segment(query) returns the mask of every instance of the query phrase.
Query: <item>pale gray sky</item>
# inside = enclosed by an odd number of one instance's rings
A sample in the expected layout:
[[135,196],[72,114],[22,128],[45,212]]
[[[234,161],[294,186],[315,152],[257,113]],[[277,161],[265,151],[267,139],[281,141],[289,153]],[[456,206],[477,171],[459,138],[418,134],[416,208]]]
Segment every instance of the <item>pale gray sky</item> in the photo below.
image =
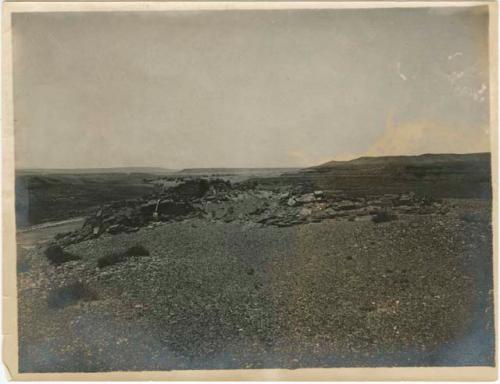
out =
[[489,150],[488,14],[486,8],[262,11],[225,11],[86,13],[22,13],[13,15],[14,79],[14,107],[17,168],[71,168],[133,166],[158,166],[170,168],[201,167],[233,167],[308,166],[335,159],[347,159],[363,155],[412,154],[431,152],[476,152]]

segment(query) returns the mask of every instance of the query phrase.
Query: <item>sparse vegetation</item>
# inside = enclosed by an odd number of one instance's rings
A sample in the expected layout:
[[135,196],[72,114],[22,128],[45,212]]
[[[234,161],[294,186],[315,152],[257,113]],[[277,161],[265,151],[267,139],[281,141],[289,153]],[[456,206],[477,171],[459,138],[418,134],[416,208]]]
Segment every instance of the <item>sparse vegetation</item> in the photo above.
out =
[[130,256],[149,256],[149,251],[141,245],[135,245],[131,247],[125,252],[125,255]]
[[375,223],[380,223],[392,221],[397,219],[396,215],[387,210],[383,210],[378,212],[372,217],[372,221]]
[[48,260],[53,264],[58,265],[74,260],[78,260],[81,258],[77,255],[75,255],[65,251],[61,246],[57,245],[51,245],[47,247],[44,253]]

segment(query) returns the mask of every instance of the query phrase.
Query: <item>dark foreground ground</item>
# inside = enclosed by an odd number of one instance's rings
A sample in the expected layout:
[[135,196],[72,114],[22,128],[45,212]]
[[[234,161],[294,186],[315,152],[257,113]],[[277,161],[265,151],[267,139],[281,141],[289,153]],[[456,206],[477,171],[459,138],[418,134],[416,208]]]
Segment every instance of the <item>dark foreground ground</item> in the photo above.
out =
[[[81,228],[82,221],[66,222],[54,227],[40,227],[18,233],[19,354],[21,372],[60,372],[83,371],[330,367],[381,366],[465,366],[494,365],[491,200],[487,198],[445,198],[431,207],[402,205],[390,220],[375,221],[368,213],[374,200],[359,200],[350,206],[344,201],[327,203],[322,197],[311,203],[308,193],[297,197],[283,197],[280,191],[269,194],[244,191],[217,203],[211,196],[195,202],[204,208],[203,214],[189,215],[180,220],[162,219],[132,229],[121,224],[127,231],[114,234],[105,232],[66,243],[64,251],[78,259],[53,264],[44,255],[44,250],[57,233]],[[148,252],[137,251],[128,257],[103,263],[103,256],[124,252],[137,244]],[[257,213],[252,216],[237,208],[246,204]],[[406,201],[404,195],[394,201]]]

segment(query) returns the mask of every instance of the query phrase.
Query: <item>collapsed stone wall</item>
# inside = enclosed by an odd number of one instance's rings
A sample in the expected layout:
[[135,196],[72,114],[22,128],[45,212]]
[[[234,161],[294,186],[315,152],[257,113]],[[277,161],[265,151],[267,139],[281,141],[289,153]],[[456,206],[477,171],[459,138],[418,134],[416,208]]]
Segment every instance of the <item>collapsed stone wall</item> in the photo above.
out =
[[279,188],[274,190],[259,189],[255,184],[252,189],[246,184],[235,184],[219,179],[191,179],[163,191],[158,195],[136,200],[122,201],[107,205],[98,210],[95,215],[88,217],[80,230],[59,236],[59,242],[68,244],[98,237],[105,233],[113,234],[136,231],[155,222],[167,222],[183,220],[196,217],[212,221],[222,221],[227,222],[238,221],[263,225],[271,225],[283,227],[330,219],[345,220],[372,220],[376,222],[392,220],[399,214],[445,213],[447,209],[445,202],[419,197],[412,193],[404,194],[387,194],[379,196],[351,197],[343,191],[317,191],[309,192],[308,188],[300,188],[296,186],[288,191]]

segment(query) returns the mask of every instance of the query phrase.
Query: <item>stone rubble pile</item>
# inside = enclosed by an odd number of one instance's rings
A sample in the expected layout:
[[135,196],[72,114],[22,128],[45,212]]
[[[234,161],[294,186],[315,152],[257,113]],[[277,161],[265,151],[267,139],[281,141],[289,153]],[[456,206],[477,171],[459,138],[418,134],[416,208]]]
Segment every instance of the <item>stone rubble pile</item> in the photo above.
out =
[[426,199],[418,198],[413,194],[391,195],[360,197],[349,197],[342,193],[336,193],[321,191],[315,191],[311,193],[276,195],[272,197],[266,206],[253,212],[253,221],[263,224],[283,227],[312,222],[319,222],[327,219],[350,220],[371,220],[381,212],[390,212],[392,218],[400,214],[417,214],[446,213],[447,209],[443,203]]
[[222,192],[231,188],[229,183],[220,179],[213,180],[199,179],[197,180],[190,180],[167,189],[158,195],[146,197],[142,199],[126,200],[112,203],[102,207],[93,215],[87,218],[80,230],[64,234],[60,234],[57,239],[59,243],[66,244],[75,243],[98,237],[105,233],[115,234],[127,232],[134,232],[154,222],[163,222],[183,220],[190,218],[204,216],[196,204],[202,199],[214,199]]
[[284,227],[313,222],[319,222],[327,219],[348,220],[370,220],[382,212],[390,212],[392,218],[400,214],[417,214],[446,213],[448,207],[442,202],[418,197],[412,193],[406,194],[387,194],[379,196],[352,197],[341,191],[319,191],[307,192],[298,188],[288,192],[251,188],[246,185],[235,184],[219,179],[192,179],[166,189],[157,195],[142,199],[120,201],[104,206],[87,219],[80,230],[59,236],[59,242],[65,244],[74,243],[97,237],[105,233],[113,234],[136,231],[143,227],[152,225],[156,222],[167,222],[184,220],[196,217],[212,221],[232,222],[237,221],[262,225],[270,225]]

